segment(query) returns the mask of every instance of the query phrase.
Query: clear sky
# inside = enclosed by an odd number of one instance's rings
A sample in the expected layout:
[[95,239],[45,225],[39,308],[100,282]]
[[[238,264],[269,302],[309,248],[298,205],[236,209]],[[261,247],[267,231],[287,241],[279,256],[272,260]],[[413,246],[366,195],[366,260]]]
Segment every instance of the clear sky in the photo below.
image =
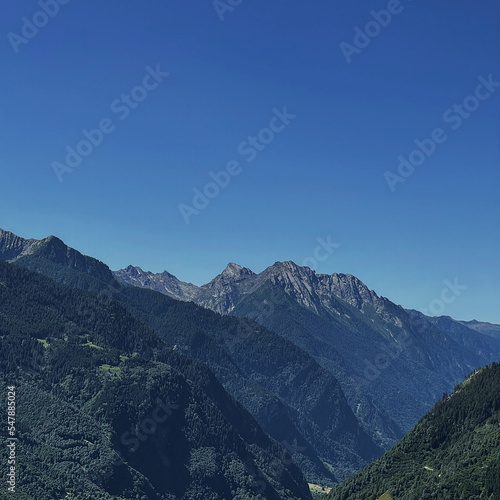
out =
[[[324,0],[309,3],[292,0],[138,1],[17,0],[4,5],[0,23],[2,63],[0,107],[0,226],[29,239],[57,235],[69,245],[100,259],[116,270],[131,264],[156,272],[167,270],[183,280],[202,285],[232,261],[259,272],[279,259],[307,263],[321,273],[353,273],[378,293],[404,306],[453,316],[500,323],[500,193],[500,5],[497,0],[471,2]],[[445,279],[461,286],[441,297]],[[321,237],[329,250],[317,250]],[[400,155],[415,164],[401,164]],[[82,156],[68,155],[67,146]]]

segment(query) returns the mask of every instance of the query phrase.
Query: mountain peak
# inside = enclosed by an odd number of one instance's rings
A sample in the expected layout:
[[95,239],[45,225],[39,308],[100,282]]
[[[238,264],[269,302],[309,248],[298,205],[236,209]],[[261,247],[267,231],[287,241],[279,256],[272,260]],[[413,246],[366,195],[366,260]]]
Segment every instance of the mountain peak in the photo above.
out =
[[300,304],[306,308],[318,312],[317,279],[316,273],[307,267],[302,267],[291,261],[285,261],[283,262],[276,262],[265,270],[259,276],[264,280],[269,280],[272,284],[281,287],[285,293],[293,298]]
[[24,239],[9,231],[4,230],[0,228],[0,259],[8,261],[16,259],[31,252],[35,246],[39,243],[39,240],[29,239]]
[[225,269],[227,271],[238,271],[242,269],[242,266],[239,265],[233,262],[229,262],[231,263],[228,263]]
[[179,300],[187,301],[192,300],[197,289],[195,285],[178,280],[175,276],[166,271],[161,273],[155,274],[150,271],[144,271],[141,267],[130,265],[125,268],[112,273],[114,276],[131,285],[149,288]]
[[298,266],[295,262],[288,260],[290,261],[276,262],[260,274],[270,277],[278,277],[280,276],[288,280],[295,280],[297,279],[304,282],[313,282],[317,281],[317,275],[315,271],[306,266]]
[[249,269],[232,262],[230,262],[223,271],[220,276],[228,277],[232,277],[249,276],[256,274]]
[[295,270],[301,268],[296,263],[290,260],[286,261],[276,261],[271,267],[270,265],[271,268],[286,269]]
[[40,240],[40,244],[49,244],[54,245],[58,247],[62,247],[69,248],[61,239],[53,235],[51,235],[47,237]]
[[315,271],[306,266],[300,266],[293,261],[290,260],[286,261],[278,261],[273,264],[266,269],[266,271],[276,272],[280,273],[284,272],[299,275],[307,275],[309,276],[316,275]]
[[381,307],[381,299],[374,291],[369,289],[360,279],[353,275],[340,273],[335,273],[331,275],[319,275],[320,280],[329,292],[362,311],[365,304],[370,304],[376,307]]
[[128,265],[124,270],[127,274],[133,277],[137,277],[142,275],[146,273],[138,266]]

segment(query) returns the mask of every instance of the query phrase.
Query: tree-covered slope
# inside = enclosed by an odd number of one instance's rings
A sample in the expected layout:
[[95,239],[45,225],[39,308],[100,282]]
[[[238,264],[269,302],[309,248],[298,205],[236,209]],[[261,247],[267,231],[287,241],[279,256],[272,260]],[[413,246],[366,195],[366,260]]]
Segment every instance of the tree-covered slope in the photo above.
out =
[[475,373],[458,386],[450,396],[445,395],[394,448],[357,474],[332,490],[325,498],[329,500],[377,500],[386,492],[385,499],[402,500],[425,500],[429,499],[446,500],[498,500],[500,496],[500,364],[494,363]]
[[27,251],[13,254],[10,244],[3,245],[15,264],[40,272],[61,282],[112,297],[118,301],[135,317],[155,331],[169,345],[175,347],[177,351],[208,364],[224,387],[249,410],[265,431],[286,447],[311,482],[330,485],[355,472],[381,454],[381,450],[360,426],[334,376],[318,364],[312,357],[289,341],[250,320],[225,317],[191,303],[181,302],[154,291],[125,285],[115,281],[106,265],[67,247],[60,239],[49,237]]
[[[269,438],[245,409],[227,393],[206,366],[167,347],[154,332],[138,321],[113,299],[60,285],[46,277],[0,261],[0,391],[6,396],[8,387],[15,386],[16,399],[17,475],[16,498],[43,500],[66,499],[90,500],[101,499],[253,499],[310,498],[309,490],[301,472],[279,444]],[[0,499],[7,494],[5,481],[0,488]],[[4,446],[1,461],[6,462]]]

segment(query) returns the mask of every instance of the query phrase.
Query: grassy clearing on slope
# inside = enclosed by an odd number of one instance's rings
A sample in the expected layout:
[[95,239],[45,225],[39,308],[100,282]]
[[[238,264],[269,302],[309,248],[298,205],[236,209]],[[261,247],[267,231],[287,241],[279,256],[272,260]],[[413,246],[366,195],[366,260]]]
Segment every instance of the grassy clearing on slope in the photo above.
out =
[[81,345],[91,347],[97,349],[103,349],[103,348],[95,344],[90,341],[89,341],[86,343]]
[[393,500],[390,494],[389,495],[389,491],[385,492],[381,497],[380,496],[378,500]]
[[312,483],[308,483],[309,488],[314,499],[319,498],[321,497],[319,496],[329,493],[331,489],[330,487],[322,486]]

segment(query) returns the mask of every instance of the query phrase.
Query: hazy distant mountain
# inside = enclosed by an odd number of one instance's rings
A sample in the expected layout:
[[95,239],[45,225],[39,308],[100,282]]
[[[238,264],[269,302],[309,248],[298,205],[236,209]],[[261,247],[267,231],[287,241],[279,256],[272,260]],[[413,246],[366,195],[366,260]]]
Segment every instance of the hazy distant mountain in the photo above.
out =
[[[11,261],[18,265],[40,272],[65,284],[111,297],[124,306],[131,314],[156,332],[160,338],[180,352],[207,364],[228,392],[238,399],[250,412],[264,429],[288,450],[311,482],[330,484],[351,474],[381,454],[381,450],[361,427],[347,402],[338,382],[330,372],[319,365],[307,352],[285,339],[250,320],[222,316],[190,303],[178,301],[154,291],[122,284],[116,281],[104,264],[67,247],[61,240],[52,237],[43,240],[29,253],[10,253]],[[141,275],[137,270],[130,269],[132,275]]]
[[450,396],[445,395],[400,442],[382,457],[331,491],[325,500],[379,500],[427,500],[434,499],[453,500],[462,499],[473,500],[477,499],[496,500],[500,498],[500,364],[493,364],[484,368],[460,384]]
[[475,321],[464,322],[455,320],[448,316],[434,317],[428,317],[417,311],[409,310],[408,312],[412,317],[436,326],[441,330],[445,332],[457,342],[461,345],[465,346],[483,358],[488,363],[494,361],[500,360],[500,325],[495,325],[488,323],[482,323]]
[[500,325],[493,324],[486,322],[480,322],[476,320],[470,321],[460,321],[463,325],[471,329],[489,336],[493,337],[500,338]]
[[155,290],[179,300],[192,301],[222,314],[227,314],[233,310],[235,305],[253,284],[253,278],[258,276],[253,272],[234,263],[230,263],[222,273],[209,283],[200,287],[181,281],[166,271],[156,274],[144,271],[140,268],[131,266],[113,273],[118,278],[129,284]]
[[176,299],[188,301],[193,300],[196,294],[198,287],[189,283],[185,283],[179,280],[174,276],[166,271],[158,274],[154,274],[149,271],[145,272],[140,267],[129,266],[121,271],[117,271],[114,275],[119,278],[128,283],[158,291]]
[[[404,431],[408,431],[444,392],[449,390],[471,370],[497,359],[485,342],[481,349],[478,344],[484,336],[479,334],[475,342],[468,342],[466,338],[447,331],[444,326],[407,311],[371,290],[357,278],[348,274],[317,274],[309,268],[299,266],[292,262],[278,262],[258,274],[232,263],[209,283],[198,288],[189,300],[220,313],[252,318],[306,350],[339,380],[353,410],[364,423],[366,429],[386,447],[391,446]],[[121,271],[115,274],[129,283],[144,286],[128,273]],[[157,286],[158,280],[153,274],[147,278]]]

